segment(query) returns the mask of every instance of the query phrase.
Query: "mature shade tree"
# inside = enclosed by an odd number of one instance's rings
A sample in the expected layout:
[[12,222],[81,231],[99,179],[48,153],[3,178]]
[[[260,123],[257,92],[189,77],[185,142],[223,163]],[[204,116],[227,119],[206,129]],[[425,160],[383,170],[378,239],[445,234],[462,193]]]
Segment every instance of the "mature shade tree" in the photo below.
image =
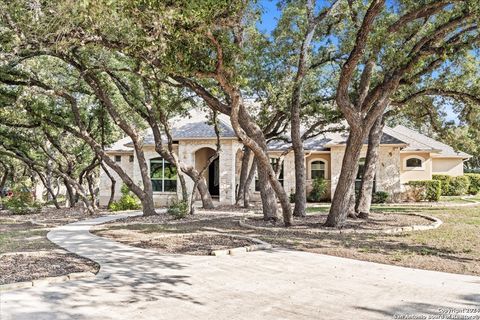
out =
[[[414,86],[421,81],[422,76],[439,67],[447,58],[472,47],[478,40],[478,30],[476,22],[480,5],[475,1],[433,1],[418,3],[395,2],[386,6],[384,0],[372,0],[364,11],[359,2],[355,12],[364,12],[361,22],[351,24],[354,28],[345,32],[346,37],[350,37],[353,30],[356,40],[350,44],[346,38],[340,38],[349,52],[348,58],[342,66],[336,93],[336,103],[350,126],[349,134],[341,172],[328,217],[325,226],[338,227],[344,223],[348,210],[357,168],[357,164],[363,144],[378,118],[382,116],[397,92],[404,85]],[[358,85],[354,92],[352,86],[358,73],[360,74]],[[357,13],[352,20],[357,20]]]

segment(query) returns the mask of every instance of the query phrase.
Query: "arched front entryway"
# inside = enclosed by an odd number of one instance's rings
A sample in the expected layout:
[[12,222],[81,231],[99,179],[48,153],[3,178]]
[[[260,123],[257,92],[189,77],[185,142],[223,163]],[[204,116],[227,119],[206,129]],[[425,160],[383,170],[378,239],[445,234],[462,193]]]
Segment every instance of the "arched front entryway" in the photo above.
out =
[[[220,178],[219,157],[217,157],[208,167],[205,171],[204,175],[209,191],[212,197],[218,198],[220,194]],[[208,147],[203,148],[199,149],[195,152],[195,166],[196,170],[200,172],[207,164],[210,158],[215,154],[215,150]]]

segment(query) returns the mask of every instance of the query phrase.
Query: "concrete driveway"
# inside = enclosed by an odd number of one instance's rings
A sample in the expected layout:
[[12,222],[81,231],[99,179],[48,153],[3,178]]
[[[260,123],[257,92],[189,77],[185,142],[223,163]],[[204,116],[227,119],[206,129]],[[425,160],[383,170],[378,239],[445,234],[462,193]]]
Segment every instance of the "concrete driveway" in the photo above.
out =
[[68,250],[101,263],[101,270],[95,279],[67,282],[9,292],[0,293],[0,320],[6,320],[121,319],[370,319],[392,319],[402,315],[438,315],[446,308],[480,308],[480,277],[458,275],[404,268],[310,253],[284,250],[259,251],[236,256],[213,257],[201,256],[161,255],[155,252],[128,246],[92,235],[88,231],[92,225],[122,217],[117,215],[80,222],[57,228],[49,233],[49,239]]

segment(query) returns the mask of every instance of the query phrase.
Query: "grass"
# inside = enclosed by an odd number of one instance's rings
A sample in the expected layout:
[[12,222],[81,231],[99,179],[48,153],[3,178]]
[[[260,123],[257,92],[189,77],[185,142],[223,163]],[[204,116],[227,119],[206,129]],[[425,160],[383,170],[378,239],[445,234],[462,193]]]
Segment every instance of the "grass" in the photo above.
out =
[[44,230],[32,230],[25,229],[21,230],[7,231],[2,231],[0,235],[0,254],[6,253],[17,252],[37,251],[48,250],[55,248],[55,245],[49,241],[46,237],[48,231]]

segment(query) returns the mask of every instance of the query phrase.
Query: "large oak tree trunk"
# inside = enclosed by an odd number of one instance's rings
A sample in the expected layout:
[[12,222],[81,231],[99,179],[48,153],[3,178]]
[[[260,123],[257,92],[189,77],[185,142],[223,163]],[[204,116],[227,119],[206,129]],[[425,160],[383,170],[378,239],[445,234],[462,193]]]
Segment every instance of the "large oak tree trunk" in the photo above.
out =
[[332,202],[330,210],[325,226],[330,227],[341,227],[345,222],[351,202],[352,183],[354,184],[358,168],[358,162],[363,144],[364,136],[363,130],[360,128],[351,127],[342,163],[342,168]]
[[65,179],[63,179],[64,184],[66,189],[66,198],[67,198],[69,203],[69,207],[71,208],[75,207],[76,202],[76,198],[75,193],[72,187],[69,182]]
[[274,191],[268,179],[267,170],[259,166],[258,169],[258,175],[260,192],[262,204],[264,220],[266,221],[270,220],[275,221],[278,219],[277,210],[277,203]]
[[369,133],[368,143],[368,147],[365,162],[364,171],[356,207],[356,211],[359,218],[366,219],[368,218],[371,206],[373,189],[376,168],[379,155],[379,150],[384,124],[383,117],[380,117],[374,124]]

